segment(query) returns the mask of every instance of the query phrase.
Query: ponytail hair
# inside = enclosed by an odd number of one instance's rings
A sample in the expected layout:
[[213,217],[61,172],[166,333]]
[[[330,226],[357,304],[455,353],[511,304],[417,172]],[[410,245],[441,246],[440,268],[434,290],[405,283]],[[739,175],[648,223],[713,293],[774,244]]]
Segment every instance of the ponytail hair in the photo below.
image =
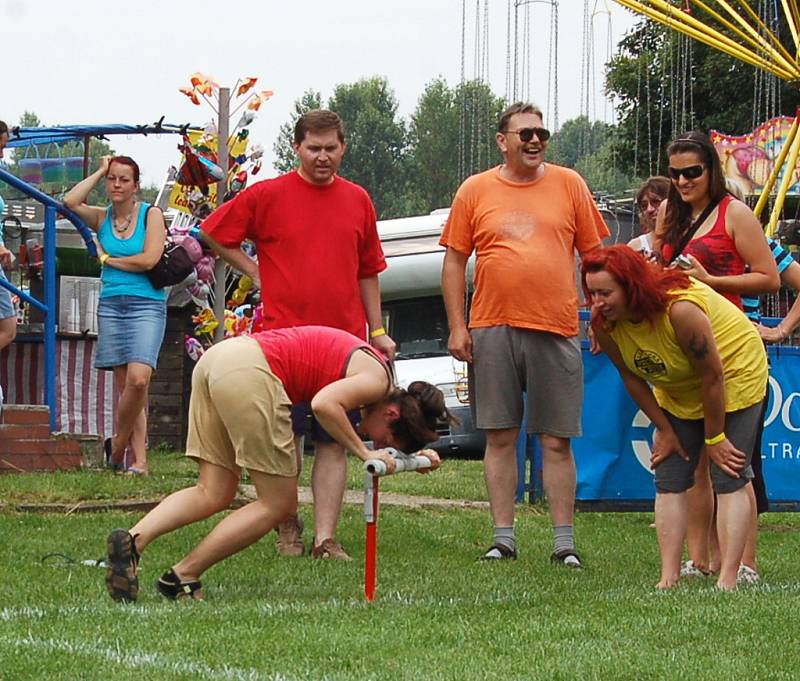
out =
[[419,451],[426,445],[439,439],[436,426],[442,422],[450,424],[457,423],[457,419],[447,410],[443,393],[435,385],[422,381],[413,381],[407,389],[395,388],[388,398],[388,402],[399,407],[400,417],[389,425],[390,429],[395,439],[404,451],[408,453]]

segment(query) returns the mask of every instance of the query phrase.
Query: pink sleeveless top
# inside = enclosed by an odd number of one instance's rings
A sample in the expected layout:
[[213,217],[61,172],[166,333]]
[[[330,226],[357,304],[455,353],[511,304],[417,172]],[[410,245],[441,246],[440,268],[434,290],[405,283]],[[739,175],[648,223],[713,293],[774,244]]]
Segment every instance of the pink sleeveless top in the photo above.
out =
[[251,335],[259,343],[273,373],[281,380],[293,405],[308,402],[325,386],[343,378],[350,358],[354,352],[362,348],[370,352],[381,362],[390,378],[391,373],[384,357],[364,341],[345,331],[323,326],[301,326],[270,330]]

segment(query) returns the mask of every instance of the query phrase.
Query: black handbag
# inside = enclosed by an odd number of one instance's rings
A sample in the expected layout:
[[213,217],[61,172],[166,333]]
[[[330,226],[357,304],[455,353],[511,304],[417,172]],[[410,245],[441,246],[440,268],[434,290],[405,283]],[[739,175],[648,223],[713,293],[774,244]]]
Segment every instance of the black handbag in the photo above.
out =
[[[158,289],[179,284],[194,271],[195,265],[186,249],[180,244],[167,239],[161,256],[157,263],[145,273],[153,287]],[[147,213],[144,220],[146,225]],[[152,206],[148,206],[148,213]]]
[[181,244],[168,241],[160,258],[154,267],[145,273],[153,287],[158,289],[178,284],[188,277],[196,267]]

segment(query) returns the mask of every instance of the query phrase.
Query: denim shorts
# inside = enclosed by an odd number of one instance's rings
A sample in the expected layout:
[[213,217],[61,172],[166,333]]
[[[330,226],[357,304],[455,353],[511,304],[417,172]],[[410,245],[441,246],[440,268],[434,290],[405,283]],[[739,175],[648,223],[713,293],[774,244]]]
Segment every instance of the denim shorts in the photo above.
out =
[[[0,319],[4,319],[17,316],[13,306],[10,291],[0,285]],[[6,280],[2,267],[0,267],[0,278]]]
[[101,298],[98,305],[98,339],[95,365],[96,369],[109,369],[135,362],[145,364],[155,369],[166,326],[166,302],[135,296],[113,296],[106,298]]

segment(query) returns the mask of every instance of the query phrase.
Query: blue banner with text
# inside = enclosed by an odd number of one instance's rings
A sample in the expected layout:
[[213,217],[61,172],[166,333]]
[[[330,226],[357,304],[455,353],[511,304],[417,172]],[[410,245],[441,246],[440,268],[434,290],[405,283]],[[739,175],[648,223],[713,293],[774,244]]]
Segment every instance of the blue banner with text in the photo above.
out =
[[[654,427],[628,395],[614,366],[604,354],[594,356],[584,349],[584,375],[583,437],[574,439],[573,446],[577,469],[577,499],[584,501],[641,501],[654,499],[655,493],[649,461]],[[768,496],[771,501],[800,502],[800,383],[800,350],[796,348],[769,347],[770,371],[768,403],[761,453]]]

